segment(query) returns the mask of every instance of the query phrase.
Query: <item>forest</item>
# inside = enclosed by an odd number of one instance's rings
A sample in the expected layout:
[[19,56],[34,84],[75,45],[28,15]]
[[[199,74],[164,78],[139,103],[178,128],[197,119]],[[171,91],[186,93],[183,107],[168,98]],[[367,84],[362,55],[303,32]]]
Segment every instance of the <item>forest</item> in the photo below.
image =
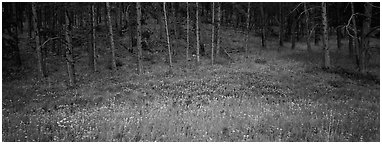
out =
[[374,2],[2,2],[2,142],[9,142],[183,142],[272,142],[380,142],[380,2]]

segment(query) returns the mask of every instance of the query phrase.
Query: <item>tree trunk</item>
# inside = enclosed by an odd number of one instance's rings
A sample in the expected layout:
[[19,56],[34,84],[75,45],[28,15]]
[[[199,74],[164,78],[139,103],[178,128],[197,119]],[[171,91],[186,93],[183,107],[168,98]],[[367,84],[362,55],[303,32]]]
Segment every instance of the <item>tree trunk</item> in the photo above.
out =
[[41,78],[46,76],[45,69],[43,68],[44,64],[42,57],[42,53],[41,49],[40,44],[39,30],[37,26],[38,22],[37,20],[36,3],[32,3],[32,18],[33,28],[35,35],[35,42],[36,46],[37,58],[38,62],[37,63],[38,71],[39,75]]
[[91,6],[91,12],[92,10],[91,16],[92,14],[92,21],[91,19],[92,25],[92,46],[91,50],[89,54],[89,59],[91,66],[90,66],[93,71],[95,72],[97,71],[97,67],[95,66],[97,66],[96,55],[96,29],[95,31],[96,23],[95,6],[94,2]]
[[197,44],[196,42],[197,46],[196,45],[197,49],[196,51],[197,59],[197,65],[199,65],[200,59],[200,52],[199,54],[200,46],[200,40],[199,31],[200,33],[199,26],[199,8],[198,4],[199,5],[197,1],[196,4],[196,38]]
[[211,38],[212,36],[211,41],[211,63],[213,66],[214,62],[214,44],[215,28],[215,10],[214,6],[215,8],[215,4],[216,3],[212,2],[212,31],[211,36],[212,34]]
[[360,60],[359,71],[362,73],[364,73],[366,69],[366,55],[367,51],[369,48],[370,39],[367,35],[370,31],[371,20],[372,14],[372,6],[370,3],[366,3],[364,4],[365,10],[364,14],[366,17],[364,21],[363,20],[363,25],[361,41],[360,50]]
[[217,41],[216,48],[216,57],[220,56],[219,55],[220,47],[220,38],[221,40],[220,35],[219,31],[220,33],[221,18],[222,14],[221,13],[221,4],[219,1],[218,6],[218,13],[217,18],[218,16],[217,25],[217,33],[216,37]]
[[72,40],[71,35],[69,29],[70,23],[69,18],[69,14],[66,10],[65,12],[65,26],[64,26],[66,42],[67,42],[66,47],[66,56],[67,68],[69,80],[69,86],[72,87],[75,85],[75,77],[74,64],[73,53]]
[[349,52],[349,57],[352,58],[354,57],[354,51],[353,42],[353,38],[349,35],[351,34],[348,34],[348,38]]
[[280,46],[278,50],[279,51],[280,51],[280,47],[284,46],[283,45],[283,40],[284,24],[284,19],[282,10],[283,6],[282,4],[284,3],[280,2],[279,3],[279,13],[280,21],[279,19],[280,23],[279,28],[280,28],[279,33],[279,46]]
[[310,33],[309,28],[309,12],[307,8],[307,4],[308,3],[304,2],[304,6],[306,19],[306,37],[307,49],[310,54],[312,51],[310,43],[310,36],[309,31]]
[[114,37],[113,33],[112,24],[110,12],[110,6],[109,2],[106,2],[107,15],[107,19],[109,34],[110,41],[111,51],[111,66],[112,70],[115,70],[116,68],[115,51]]
[[354,34],[353,39],[353,48],[355,51],[355,61],[358,68],[360,67],[359,52],[360,54],[359,50],[358,39],[358,35],[357,31],[358,31],[356,23],[354,8],[354,3],[351,3],[352,16],[353,30]]
[[266,38],[265,31],[266,33],[265,27],[266,23],[265,18],[263,2],[260,3],[261,7],[260,5],[261,19],[262,30],[261,43],[262,49],[266,49]]
[[248,58],[248,43],[250,31],[249,27],[250,23],[250,2],[248,2],[247,13],[247,24],[246,26],[247,32],[245,46],[246,56],[244,57]]
[[141,17],[142,15],[141,10],[141,6],[140,2],[138,2],[136,3],[137,19],[137,39],[138,55],[138,74],[142,74],[143,69],[142,58],[142,46],[141,41],[142,43],[141,38]]
[[337,24],[338,25],[336,29],[336,33],[337,37],[336,36],[337,40],[337,52],[340,52],[341,50],[342,43],[341,42],[342,36],[340,24],[341,22],[340,9],[339,4],[336,4],[336,8],[337,8],[336,12],[337,20],[336,18]]
[[17,12],[18,12],[17,8],[16,3],[12,3],[12,6],[13,12],[12,12],[14,16],[13,17],[13,26],[12,26],[14,30],[13,29],[14,34],[13,35],[15,42],[15,46],[14,51],[12,55],[12,59],[13,57],[15,61],[15,63],[17,66],[21,66],[22,65],[21,61],[20,52],[18,44],[19,44],[19,40],[18,35],[20,30],[22,31],[22,27],[21,29],[19,28],[18,23],[18,21],[19,17]]
[[172,22],[174,23],[172,23],[174,31],[175,39],[178,39],[178,35],[177,24],[177,19],[175,6],[175,2],[170,3],[172,4],[172,14],[173,18]]
[[189,4],[187,1],[187,41],[186,56],[186,60],[189,61],[190,59],[189,54],[189,50],[190,44],[189,37],[190,25],[190,21],[189,8]]
[[323,48],[323,52],[324,56],[323,60],[324,60],[323,64],[323,68],[327,68],[326,69],[330,68],[330,60],[329,49],[329,45],[328,28],[327,11],[327,7],[325,2],[323,2],[322,5],[322,10],[323,26],[323,31],[324,29],[323,38],[324,43]]
[[294,50],[295,46],[296,33],[295,28],[296,30],[296,22],[294,21],[292,22],[291,31],[291,40],[292,46],[291,44],[291,49]]
[[167,42],[168,49],[169,61],[169,72],[171,75],[172,71],[172,56],[170,44],[170,40],[168,27],[168,23],[166,9],[166,4],[164,1],[163,6],[164,17],[165,23],[166,32]]

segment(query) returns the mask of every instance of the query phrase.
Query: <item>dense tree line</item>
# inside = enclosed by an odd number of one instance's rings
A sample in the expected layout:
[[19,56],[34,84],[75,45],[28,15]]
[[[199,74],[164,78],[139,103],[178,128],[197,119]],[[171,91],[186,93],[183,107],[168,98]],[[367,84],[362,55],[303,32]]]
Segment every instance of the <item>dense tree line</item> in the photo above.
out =
[[[35,51],[37,72],[40,78],[48,76],[49,72],[47,64],[48,59],[52,54],[65,57],[69,84],[74,87],[76,78],[75,64],[77,57],[73,48],[81,45],[87,48],[89,60],[89,69],[96,72],[102,68],[97,66],[99,50],[96,46],[98,41],[97,33],[102,33],[102,30],[107,30],[110,45],[108,57],[111,69],[117,70],[118,64],[115,51],[121,46],[115,43],[115,37],[129,36],[129,46],[124,46],[131,52],[137,55],[137,74],[144,73],[144,67],[142,61],[142,51],[153,51],[148,44],[149,37],[155,32],[143,30],[143,26],[147,25],[149,18],[154,19],[159,26],[159,40],[165,40],[168,53],[169,72],[172,72],[173,62],[172,56],[176,55],[176,49],[180,49],[175,41],[185,39],[186,44],[186,60],[191,60],[191,48],[196,47],[196,63],[199,64],[201,55],[206,55],[207,46],[201,40],[201,33],[205,32],[200,30],[201,24],[211,24],[211,51],[210,56],[212,65],[216,58],[228,53],[221,46],[221,27],[237,28],[246,33],[245,55],[248,56],[248,43],[252,43],[248,39],[250,32],[254,32],[261,40],[261,49],[267,49],[267,42],[272,37],[278,38],[279,50],[284,49],[284,41],[290,41],[293,50],[297,41],[305,41],[308,52],[312,52],[311,45],[311,38],[314,39],[314,44],[319,45],[322,40],[323,68],[330,68],[329,40],[331,35],[335,35],[337,39],[337,52],[346,52],[341,40],[346,38],[350,42],[347,51],[360,72],[365,72],[367,61],[367,55],[371,49],[369,45],[371,37],[379,37],[379,3],[362,2],[356,3],[280,3],[222,3],[218,2],[210,3],[139,3],[18,3],[4,2],[3,7],[3,70],[10,66],[4,65],[4,61],[13,66],[19,67],[23,65],[19,45],[19,35],[27,32],[32,44],[29,46]],[[74,36],[74,32],[82,31],[82,39],[86,40],[91,44],[86,45],[79,41],[80,38]],[[190,39],[196,39],[196,43],[192,43]]]

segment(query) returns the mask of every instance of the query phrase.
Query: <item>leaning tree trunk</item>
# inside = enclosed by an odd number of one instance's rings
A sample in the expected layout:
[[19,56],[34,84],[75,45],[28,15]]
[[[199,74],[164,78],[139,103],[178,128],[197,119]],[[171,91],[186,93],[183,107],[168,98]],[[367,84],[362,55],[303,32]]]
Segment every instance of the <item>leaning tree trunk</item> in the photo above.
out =
[[171,75],[172,71],[172,57],[170,44],[170,40],[168,27],[168,23],[166,9],[166,4],[164,1],[163,6],[164,17],[165,23],[166,34],[167,40],[168,51],[169,59],[169,72]]
[[354,3],[351,3],[352,16],[353,30],[354,34],[353,39],[353,48],[355,51],[355,61],[358,68],[359,68],[360,63],[359,56],[360,51],[359,53],[358,37],[356,21],[355,16],[354,7]]
[[33,28],[35,35],[35,40],[37,56],[37,60],[38,60],[37,64],[38,70],[38,74],[41,78],[46,76],[45,70],[43,66],[44,66],[43,58],[42,57],[42,53],[41,49],[40,44],[39,29],[38,31],[37,25],[38,21],[37,20],[36,3],[32,3],[32,18]]
[[220,56],[219,55],[220,47],[220,38],[221,40],[220,36],[219,31],[220,33],[221,18],[221,4],[219,1],[218,6],[218,11],[217,18],[218,16],[217,25],[217,30],[216,34],[217,32],[216,37],[217,41],[216,48],[216,57]]
[[326,69],[330,68],[330,63],[329,46],[328,28],[327,11],[327,7],[325,2],[323,2],[322,5],[322,14],[323,22],[322,20],[323,26],[323,39],[324,43],[323,48],[323,68],[327,68]]
[[371,19],[372,15],[372,5],[369,3],[365,3],[365,12],[364,14],[366,18],[365,19],[363,22],[362,34],[361,38],[360,53],[360,60],[359,71],[362,73],[364,73],[366,69],[366,54],[369,47],[370,38],[366,35],[370,32]]
[[95,9],[95,5],[94,2],[91,6],[92,16],[92,46],[91,50],[89,54],[90,57],[89,58],[91,66],[90,66],[91,68],[94,72],[97,71],[97,67],[95,66],[97,66],[96,55],[96,28],[95,30],[96,24],[96,20]]
[[211,38],[212,36],[211,41],[211,63],[213,66],[214,62],[214,44],[215,28],[215,12],[214,10],[215,4],[216,3],[212,2],[212,31],[211,36],[212,34]]
[[64,28],[65,32],[66,46],[66,56],[67,68],[69,80],[69,86],[72,87],[75,85],[75,79],[74,64],[73,53],[72,40],[69,29],[70,23],[69,18],[69,14],[66,10],[65,12],[65,24]]
[[107,16],[107,20],[109,32],[110,43],[111,49],[111,66],[112,70],[115,70],[116,68],[115,51],[114,37],[113,33],[112,24],[110,12],[110,6],[109,2],[106,2]]
[[189,54],[189,50],[190,44],[189,37],[190,25],[190,21],[189,8],[189,4],[187,1],[187,41],[186,56],[186,60],[189,61],[190,59]]
[[197,65],[199,64],[200,60],[200,40],[199,31],[200,33],[199,26],[199,9],[198,2],[196,2],[196,40],[197,44],[196,42],[197,46],[196,46],[197,48],[196,53],[197,57],[196,55],[197,59]]
[[137,39],[138,55],[138,74],[141,74],[143,70],[142,57],[142,52],[141,35],[141,14],[142,16],[141,11],[141,6],[140,2],[138,2],[136,3],[137,19]]
[[244,57],[248,58],[248,43],[250,31],[249,27],[250,23],[250,2],[248,2],[247,13],[247,23],[246,27],[247,31],[246,37],[245,41],[246,39],[245,46],[246,56]]
[[306,19],[306,39],[308,53],[309,52],[311,53],[312,51],[310,43],[310,39],[309,28],[309,12],[307,8],[307,4],[308,3],[304,2],[304,6]]

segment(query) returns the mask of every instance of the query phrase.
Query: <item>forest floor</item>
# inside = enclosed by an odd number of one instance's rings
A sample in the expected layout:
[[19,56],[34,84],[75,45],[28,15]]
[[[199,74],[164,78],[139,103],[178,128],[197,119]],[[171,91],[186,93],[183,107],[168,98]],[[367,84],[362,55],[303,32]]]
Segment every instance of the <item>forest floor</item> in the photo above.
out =
[[[101,71],[94,73],[87,69],[86,56],[76,66],[78,83],[76,88],[66,88],[65,65],[61,64],[62,69],[55,72],[45,79],[25,78],[2,82],[2,141],[380,141],[380,103],[379,62],[373,67],[374,75],[362,75],[351,70],[353,66],[345,54],[332,53],[333,70],[323,70],[319,68],[321,63],[320,46],[313,46],[315,51],[311,54],[305,51],[303,42],[298,43],[295,51],[283,46],[281,53],[276,50],[278,46],[276,40],[269,41],[267,50],[259,51],[259,39],[251,36],[250,53],[246,59],[243,52],[231,53],[234,62],[220,60],[212,66],[208,57],[202,57],[201,65],[196,67],[194,61],[186,61],[184,56],[175,57],[173,74],[167,73],[168,67],[165,62],[145,62],[144,74],[136,75],[135,63],[127,61],[132,57],[121,58],[125,51],[120,47],[120,60],[125,63],[116,72],[100,67]],[[244,35],[226,30],[222,36],[233,40],[221,45],[228,47],[241,47]]]

